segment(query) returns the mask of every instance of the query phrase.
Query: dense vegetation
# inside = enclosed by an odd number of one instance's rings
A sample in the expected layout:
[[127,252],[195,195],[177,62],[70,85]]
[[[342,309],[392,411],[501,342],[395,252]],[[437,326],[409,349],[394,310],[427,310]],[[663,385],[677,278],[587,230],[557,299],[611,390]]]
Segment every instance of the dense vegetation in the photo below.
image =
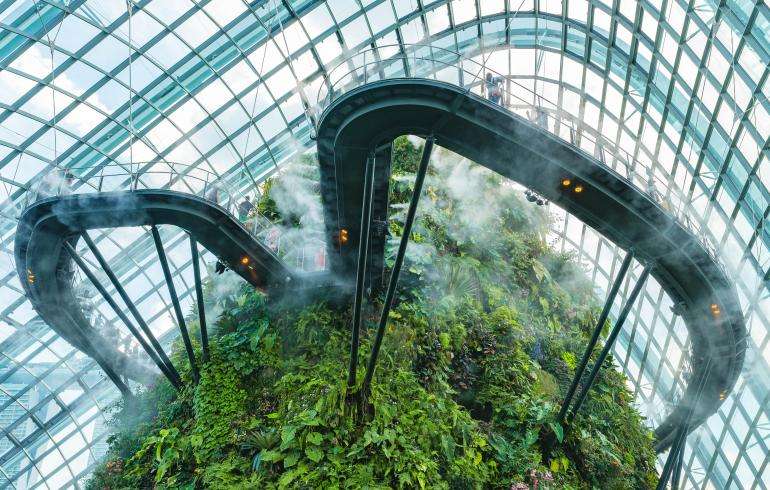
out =
[[[271,302],[262,294],[244,287],[219,318],[211,344],[211,360],[201,368],[200,384],[193,386],[179,345],[173,356],[188,384],[177,394],[164,380],[142,392],[135,406],[117,408],[107,459],[90,480],[88,488],[343,488],[419,487],[424,488],[651,488],[656,482],[651,435],[633,407],[622,376],[607,363],[584,408],[568,429],[557,425],[554,417],[596,316],[592,288],[570,256],[553,251],[544,240],[549,223],[544,209],[525,202],[517,191],[501,179],[442,151],[433,160],[404,270],[369,400],[373,412],[359,421],[346,402],[345,376],[348,363],[350,308],[318,301],[299,309]],[[397,241],[420,148],[404,137],[396,143],[391,197],[393,242]],[[360,363],[365,364],[381,301],[375,297],[367,307]],[[259,209],[278,216],[284,212],[273,199],[264,198]]]

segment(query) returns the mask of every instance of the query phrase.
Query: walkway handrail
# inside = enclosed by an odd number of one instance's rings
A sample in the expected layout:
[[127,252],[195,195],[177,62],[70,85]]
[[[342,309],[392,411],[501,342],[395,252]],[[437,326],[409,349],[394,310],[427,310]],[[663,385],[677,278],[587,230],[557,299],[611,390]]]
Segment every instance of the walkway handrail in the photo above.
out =
[[720,268],[725,269],[716,252],[717,248],[709,238],[702,224],[690,216],[691,200],[654,169],[651,162],[646,164],[577,119],[559,109],[558,105],[512,78],[501,74],[459,52],[429,44],[389,44],[361,51],[344,59],[329,71],[317,95],[315,120],[320,121],[322,112],[343,94],[366,83],[387,79],[429,79],[451,83],[487,99],[485,78],[489,75],[500,91],[499,102],[501,107],[541,127],[623,177],[652,198],[685,228],[696,236]]
[[[258,211],[255,200],[246,205],[243,193],[234,190],[221,176],[197,166],[174,162],[158,161],[154,162],[135,162],[131,164],[109,164],[98,167],[74,167],[52,169],[34,184],[26,194],[21,204],[22,211],[41,199],[70,195],[112,192],[126,192],[131,193],[143,190],[169,190],[197,196],[212,202],[232,216],[236,217],[253,237],[263,243],[288,264],[304,272],[314,272],[325,268],[326,245],[322,231],[316,234],[308,233],[303,234],[301,243],[295,238],[289,236],[281,225],[270,220]],[[314,260],[305,260],[305,250],[309,247],[316,251]]]

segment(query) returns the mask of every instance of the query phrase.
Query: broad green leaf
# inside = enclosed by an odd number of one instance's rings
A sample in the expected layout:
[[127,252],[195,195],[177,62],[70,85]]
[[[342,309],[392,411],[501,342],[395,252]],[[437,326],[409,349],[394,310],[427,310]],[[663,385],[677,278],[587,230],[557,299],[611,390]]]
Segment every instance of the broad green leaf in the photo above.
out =
[[300,452],[294,451],[284,458],[284,466],[285,468],[289,468],[295,465],[297,462],[299,458],[299,453]]
[[564,435],[563,428],[559,423],[554,422],[550,422],[549,425],[555,434],[557,438],[558,442],[562,443]]
[[284,458],[283,454],[277,451],[268,450],[264,450],[260,452],[262,462],[263,461],[268,462],[275,462],[279,461]]
[[305,449],[305,453],[308,458],[312,461],[317,463],[323,458],[324,454],[322,450],[316,447],[310,446]]
[[317,432],[310,432],[307,436],[307,442],[308,442],[315,445],[320,445],[323,440],[323,435]]
[[296,426],[287,425],[282,428],[281,437],[282,443],[282,447],[287,447],[294,440],[296,431]]

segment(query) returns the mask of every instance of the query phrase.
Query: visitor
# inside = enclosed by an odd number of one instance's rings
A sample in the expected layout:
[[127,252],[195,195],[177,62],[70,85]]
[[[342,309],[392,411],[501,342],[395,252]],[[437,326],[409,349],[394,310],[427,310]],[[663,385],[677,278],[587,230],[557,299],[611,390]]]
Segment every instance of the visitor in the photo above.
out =
[[204,197],[208,200],[213,202],[217,205],[219,202],[219,197],[220,191],[219,187],[215,184],[211,184],[210,188],[205,193]]
[[241,222],[245,222],[248,220],[249,216],[253,211],[255,207],[252,203],[249,196],[246,196],[243,201],[238,204],[238,215]]
[[68,195],[72,194],[74,183],[74,176],[70,170],[66,170],[63,181],[61,184],[59,195]]
[[487,72],[484,85],[488,99],[494,103],[500,105],[502,96],[502,91],[501,84],[502,86],[503,77],[499,76],[493,76],[493,73]]
[[48,172],[40,181],[37,188],[36,199],[42,199],[55,196],[60,183],[60,180],[57,172]]
[[223,274],[226,270],[226,266],[225,265],[222,261],[218,260],[217,261],[215,265],[215,272],[219,275]]
[[530,121],[543,128],[548,129],[548,114],[544,109],[539,106],[535,106],[534,110],[528,111],[528,114]]

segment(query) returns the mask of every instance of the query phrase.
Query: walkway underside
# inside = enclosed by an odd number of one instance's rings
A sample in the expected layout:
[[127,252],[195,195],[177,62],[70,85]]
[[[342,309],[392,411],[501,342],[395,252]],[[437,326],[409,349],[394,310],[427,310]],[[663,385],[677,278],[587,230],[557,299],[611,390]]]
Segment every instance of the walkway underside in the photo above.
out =
[[[633,249],[636,258],[652,267],[652,274],[674,301],[685,305],[684,317],[692,343],[692,377],[681,402],[656,430],[659,452],[670,446],[677,429],[692,410],[691,430],[717,410],[725,394],[732,389],[743,364],[746,331],[733,285],[696,236],[682,226],[648,196],[609,168],[546,131],[481,98],[452,85],[429,80],[397,79],[371,83],[340,96],[323,114],[318,131],[318,154],[321,167],[322,192],[333,273],[350,277],[356,269],[365,163],[371,151],[377,150],[374,189],[387,188],[389,165],[381,165],[379,154],[396,137],[403,134],[434,135],[437,143],[535,191],[577,217],[626,250]],[[564,177],[583,184],[585,190],[579,194],[563,191],[560,184]],[[373,201],[373,216],[384,216],[387,198]],[[348,242],[340,247],[336,238],[341,229],[347,230]],[[371,248],[381,247],[385,238],[372,235]],[[718,305],[719,315],[712,312],[712,304]]]
[[[91,229],[169,224],[186,230],[191,236],[252,285],[259,288],[292,282],[295,276],[270,250],[261,244],[233,217],[222,208],[207,200],[191,195],[173,191],[155,190],[72,195],[41,200],[26,209],[20,221],[15,239],[15,259],[18,273],[28,298],[43,320],[72,345],[92,357],[96,348],[118,374],[146,383],[155,377],[154,371],[122,354],[111,341],[102,337],[87,320],[73,291],[73,284],[76,267],[64,247],[65,241],[74,246],[82,233]],[[243,257],[248,257],[247,265],[243,263]]]

